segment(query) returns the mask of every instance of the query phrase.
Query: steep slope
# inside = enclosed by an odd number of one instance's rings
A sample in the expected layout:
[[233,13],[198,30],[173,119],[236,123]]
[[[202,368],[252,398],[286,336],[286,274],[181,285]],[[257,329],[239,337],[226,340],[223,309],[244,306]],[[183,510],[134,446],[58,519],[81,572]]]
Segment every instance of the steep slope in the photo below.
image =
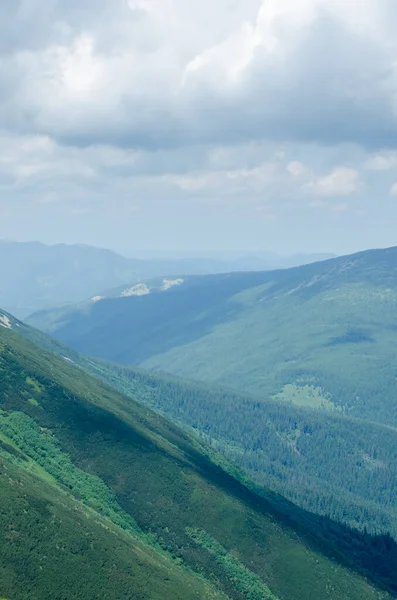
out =
[[371,251],[283,271],[188,278],[183,284],[162,292],[100,301],[81,310],[76,308],[61,316],[48,313],[32,317],[29,322],[46,330],[79,351],[119,363],[136,365],[215,383],[297,404],[318,407],[397,426],[397,405],[394,386],[396,368],[395,335],[397,328],[397,248]]
[[[337,411],[317,410],[280,401],[269,400],[206,385],[169,376],[116,365],[81,355],[58,341],[26,325],[7,314],[2,314],[12,328],[38,345],[103,380],[122,392],[159,412],[190,431],[198,432],[204,439],[245,470],[259,483],[270,487],[306,509],[371,533],[390,532],[397,540],[397,491],[393,483],[397,476],[397,429],[344,415]],[[311,394],[312,402],[319,398]]]
[[[0,547],[0,595],[8,600],[75,600],[100,598],[112,600],[118,598],[163,600],[167,598],[192,599],[199,600],[203,598],[225,600],[225,596],[177,565],[166,554],[162,554],[130,533],[126,533],[92,510],[82,505],[52,481],[47,481],[48,475],[40,472],[39,466],[26,455],[17,450],[10,440],[1,435],[0,448],[0,493],[1,497],[0,528],[2,539]],[[17,460],[26,462],[26,466],[17,464]]]
[[397,476],[397,429],[344,415],[337,411],[317,410],[280,401],[261,399],[247,395],[169,376],[116,365],[81,355],[58,341],[22,323],[10,315],[2,314],[12,328],[35,343],[108,383],[120,391],[161,413],[189,431],[194,431],[246,471],[259,483],[270,487],[306,509],[371,533],[390,532],[397,540],[397,491],[393,483]]
[[261,400],[240,394],[162,375],[104,364],[83,363],[83,367],[119,389],[176,422],[188,430],[197,432],[216,449],[244,469],[254,480],[279,492],[304,508],[348,525],[372,532],[389,532],[397,539],[397,491],[393,483],[397,477],[397,429],[353,418],[270,401]]
[[201,444],[146,409],[81,372],[65,361],[45,352],[4,327],[0,329],[0,399],[1,469],[2,503],[0,521],[4,543],[0,552],[1,594],[11,600],[25,598],[162,598],[221,598],[259,600],[375,599],[388,597],[352,570],[358,570],[392,588],[396,587],[395,574],[396,547],[390,538],[363,536],[303,512],[276,495],[259,496],[217,464]]

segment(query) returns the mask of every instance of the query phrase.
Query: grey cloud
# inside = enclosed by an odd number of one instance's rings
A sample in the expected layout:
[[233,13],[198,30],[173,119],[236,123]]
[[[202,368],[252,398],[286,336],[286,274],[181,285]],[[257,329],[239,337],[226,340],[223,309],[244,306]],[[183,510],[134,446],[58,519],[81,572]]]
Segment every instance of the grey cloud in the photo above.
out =
[[0,237],[39,238],[48,241],[76,241],[134,248],[140,247],[252,247],[309,251],[316,248],[340,252],[394,242],[397,205],[390,194],[396,181],[395,152],[383,149],[395,145],[397,97],[395,26],[397,22],[397,3],[386,0],[248,0],[232,3],[228,0],[57,0],[4,0],[0,7]]
[[336,19],[323,15],[308,33],[307,37],[282,60],[273,62],[259,47],[239,91],[232,90],[226,101],[217,94],[200,90],[189,98],[199,113],[195,135],[200,138],[200,127],[204,122],[207,135],[216,135],[227,142],[241,139],[245,136],[254,139],[292,140],[330,144],[353,142],[368,147],[397,146],[397,116],[395,103],[397,98],[397,74],[389,52],[365,37],[346,31]]
[[[313,0],[314,18],[291,36],[281,16],[274,27],[274,33],[279,36],[279,50],[268,52],[266,32],[235,79],[230,71],[244,54],[244,44],[249,43],[240,29],[246,15],[245,29],[253,27],[260,2],[252,0],[244,12],[236,10],[228,20],[227,3],[217,8],[208,33],[195,28],[194,20],[200,15],[194,2],[191,16],[180,0],[175,0],[170,4],[175,10],[168,15],[156,1],[129,7],[128,3],[105,0],[70,1],[32,0],[18,3],[7,0],[0,8],[3,35],[1,50],[6,54],[0,64],[0,126],[19,132],[49,135],[64,144],[81,147],[98,144],[150,149],[183,147],[198,144],[233,144],[256,140],[297,141],[333,144],[349,141],[373,148],[396,146],[397,140],[397,100],[396,47],[390,22],[379,26],[378,36],[345,22],[339,13],[319,9]],[[396,19],[396,7],[387,0],[367,0],[363,10],[380,3],[386,15]],[[262,34],[257,21],[255,35]],[[186,68],[196,60],[198,68]],[[200,67],[200,56],[208,57]]]

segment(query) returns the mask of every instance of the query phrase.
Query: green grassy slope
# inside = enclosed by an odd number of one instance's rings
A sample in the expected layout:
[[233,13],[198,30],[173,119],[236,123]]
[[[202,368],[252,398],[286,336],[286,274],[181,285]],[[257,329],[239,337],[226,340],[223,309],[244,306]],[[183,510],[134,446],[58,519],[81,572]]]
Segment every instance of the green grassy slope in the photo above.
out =
[[[127,534],[93,511],[88,509],[39,473],[37,465],[31,461],[26,467],[7,457],[7,447],[4,443],[0,448],[0,529],[2,541],[0,545],[0,595],[8,600],[64,600],[134,598],[163,600],[167,598],[191,599],[212,598],[225,598],[196,577],[177,566],[174,562],[131,535]],[[21,459],[28,463],[26,455]]]
[[[0,552],[1,585],[0,594],[10,599],[49,597],[54,598],[105,598],[104,589],[110,598],[182,598],[206,597],[255,600],[367,599],[388,597],[353,571],[362,570],[374,581],[382,581],[391,588],[397,586],[393,565],[396,559],[396,548],[391,539],[363,536],[303,512],[275,495],[260,497],[215,463],[207,454],[204,446],[158,416],[58,358],[45,352],[9,330],[0,327],[0,415],[2,504],[0,512],[1,534],[4,544]],[[72,568],[78,557],[80,568]]]
[[[83,356],[50,337],[8,316],[9,321],[16,330],[36,343],[83,368],[126,394],[170,418],[188,430],[197,432],[205,440],[246,471],[260,484],[270,487],[304,508],[342,523],[374,533],[389,532],[397,539],[397,492],[393,482],[397,476],[397,429],[349,417],[338,412],[326,410],[312,410],[285,402],[265,400],[194,382],[115,365]],[[312,393],[307,396],[314,403],[319,395]],[[308,391],[302,386],[302,393]]]
[[397,405],[394,386],[396,368],[395,337],[397,329],[397,248],[371,251],[283,271],[193,278],[166,293],[98,302],[84,312],[72,310],[58,322],[55,314],[47,313],[32,317],[30,322],[52,331],[55,336],[80,351],[115,362],[140,365],[146,368],[162,370],[178,375],[224,385],[264,396],[333,411],[397,426]]

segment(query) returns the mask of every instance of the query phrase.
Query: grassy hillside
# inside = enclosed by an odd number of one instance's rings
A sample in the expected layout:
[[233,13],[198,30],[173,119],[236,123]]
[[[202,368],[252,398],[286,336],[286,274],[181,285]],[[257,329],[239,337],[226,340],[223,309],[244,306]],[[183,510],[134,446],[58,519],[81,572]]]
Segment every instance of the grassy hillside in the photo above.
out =
[[72,309],[58,320],[57,314],[45,313],[32,318],[30,322],[52,332],[57,337],[79,351],[119,363],[132,364],[231,387],[294,404],[331,411],[397,426],[397,405],[394,386],[396,369],[395,336],[397,328],[397,248],[371,251],[283,271],[192,278],[165,293],[151,293],[144,296],[103,300],[82,310]]
[[342,523],[373,533],[389,532],[397,539],[397,493],[393,483],[397,476],[397,429],[353,418],[334,411],[309,409],[284,402],[261,399],[194,382],[115,365],[83,356],[50,337],[19,322],[9,315],[8,319],[13,328],[36,343],[100,378],[124,393],[159,412],[190,431],[195,431],[207,442],[245,470],[258,483],[272,488],[304,508]]
[[0,527],[2,542],[0,546],[0,590],[2,600],[42,600],[47,597],[56,600],[75,600],[100,598],[112,600],[116,598],[144,599],[187,598],[198,600],[202,598],[225,600],[225,596],[219,593],[199,579],[130,533],[126,533],[58,487],[45,473],[41,473],[39,466],[26,455],[18,452],[11,443],[1,442],[0,447],[0,492],[1,496]]
[[364,571],[369,579],[397,590],[394,567],[397,556],[395,545],[389,537],[374,538],[356,533],[302,511],[272,493],[261,498],[250,489],[219,465],[219,455],[209,455],[204,446],[144,407],[119,394],[62,360],[41,350],[5,327],[0,327],[0,463],[1,507],[0,594],[9,600],[25,598],[201,598],[222,598],[255,600],[368,599],[388,597],[358,574]]

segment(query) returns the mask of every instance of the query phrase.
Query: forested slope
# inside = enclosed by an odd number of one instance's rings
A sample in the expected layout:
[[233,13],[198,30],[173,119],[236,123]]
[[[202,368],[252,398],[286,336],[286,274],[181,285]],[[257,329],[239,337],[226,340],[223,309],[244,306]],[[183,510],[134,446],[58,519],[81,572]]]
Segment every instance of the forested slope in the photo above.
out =
[[125,393],[137,399],[191,431],[195,431],[207,442],[249,473],[254,480],[279,492],[304,508],[357,528],[374,532],[391,532],[397,539],[397,491],[394,483],[397,477],[397,429],[341,415],[301,408],[278,402],[266,401],[220,388],[216,388],[159,374],[109,364],[82,360],[82,366]]
[[[1,525],[4,542],[1,554],[1,595],[9,599],[42,598],[51,591],[51,598],[77,598],[84,591],[84,598],[106,597],[102,589],[112,598],[217,598],[224,594],[231,599],[314,600],[321,598],[362,600],[385,597],[379,586],[397,589],[395,574],[396,546],[389,537],[377,538],[359,534],[300,510],[269,491],[261,497],[232,475],[232,467],[225,464],[227,471],[217,464],[220,459],[217,454],[209,455],[205,447],[146,408],[119,394],[61,359],[45,352],[8,329],[0,327],[0,383],[1,481],[3,496]],[[365,573],[378,587],[374,588],[358,572]],[[71,521],[75,524],[67,537],[66,530]],[[78,556],[80,568],[72,568]],[[105,538],[97,537],[98,526]],[[165,563],[168,575],[161,575]]]

